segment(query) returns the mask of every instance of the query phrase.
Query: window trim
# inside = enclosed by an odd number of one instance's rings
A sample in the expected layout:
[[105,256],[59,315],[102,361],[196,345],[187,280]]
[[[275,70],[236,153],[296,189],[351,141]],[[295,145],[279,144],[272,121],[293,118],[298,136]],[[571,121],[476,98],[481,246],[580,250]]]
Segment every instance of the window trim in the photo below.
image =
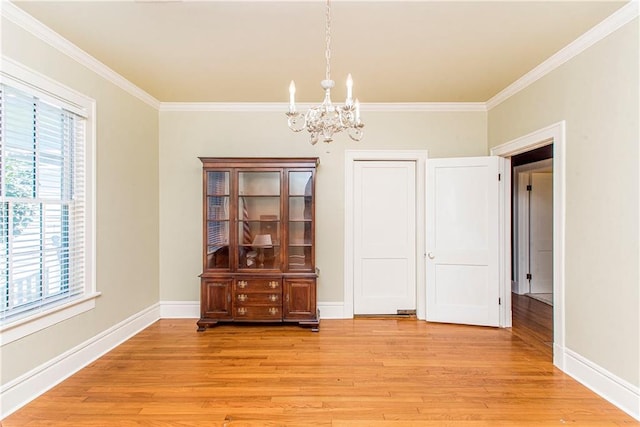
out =
[[83,294],[62,304],[54,306],[42,311],[36,312],[12,322],[0,325],[0,346],[7,344],[93,309],[95,305],[95,299],[101,294],[96,289],[96,247],[95,243],[96,227],[96,181],[95,177],[96,165],[96,119],[96,101],[3,55],[0,64],[0,82],[32,94],[44,100],[63,107],[85,118],[86,122],[85,146],[86,184],[86,205],[87,211],[85,225],[86,240],[85,255],[85,288]]

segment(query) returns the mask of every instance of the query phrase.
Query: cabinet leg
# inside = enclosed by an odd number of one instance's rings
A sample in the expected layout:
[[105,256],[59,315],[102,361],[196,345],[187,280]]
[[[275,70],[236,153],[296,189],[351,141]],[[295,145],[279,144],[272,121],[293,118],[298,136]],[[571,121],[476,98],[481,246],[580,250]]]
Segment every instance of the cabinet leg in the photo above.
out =
[[299,322],[299,325],[303,327],[310,327],[312,332],[319,332],[319,326],[320,322],[319,309],[317,309],[316,316],[314,319],[304,320]]
[[217,320],[204,319],[200,319],[197,323],[197,332],[204,332],[207,327],[211,327],[215,326],[218,322]]
[[317,321],[304,321],[298,322],[299,326],[303,327],[310,328],[312,332],[319,332],[319,321],[315,320]]

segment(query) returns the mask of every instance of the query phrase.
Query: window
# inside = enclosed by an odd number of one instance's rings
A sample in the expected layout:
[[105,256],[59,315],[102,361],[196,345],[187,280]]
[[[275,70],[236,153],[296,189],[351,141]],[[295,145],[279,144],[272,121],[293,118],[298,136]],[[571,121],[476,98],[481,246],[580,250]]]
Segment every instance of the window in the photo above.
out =
[[58,95],[55,90],[62,92],[69,90],[39,76],[47,89],[8,74],[3,70],[3,81],[0,85],[0,320],[4,336],[8,330],[51,315],[49,320],[12,335],[15,339],[71,316],[63,313],[66,308],[74,307],[69,313],[86,311],[81,307],[75,307],[95,294],[92,270],[92,208],[90,199],[92,178],[88,152],[87,128],[91,103],[85,108]]

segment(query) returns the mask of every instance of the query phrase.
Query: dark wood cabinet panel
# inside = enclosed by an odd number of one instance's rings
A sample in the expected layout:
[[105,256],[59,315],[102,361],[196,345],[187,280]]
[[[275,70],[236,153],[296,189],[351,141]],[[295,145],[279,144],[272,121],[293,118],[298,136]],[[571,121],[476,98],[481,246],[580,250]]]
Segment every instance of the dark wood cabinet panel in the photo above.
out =
[[201,317],[197,324],[199,331],[222,322],[294,322],[318,331],[319,315],[316,304],[315,235],[315,175],[318,158],[200,158],[203,165],[203,271],[201,275]]
[[198,322],[198,330],[202,331],[205,327],[214,325],[221,320],[228,320],[232,319],[232,278],[204,279],[203,277],[201,285],[201,321]]
[[284,321],[304,321],[318,317],[316,302],[316,280],[312,278],[291,278],[285,280],[283,291],[284,307]]

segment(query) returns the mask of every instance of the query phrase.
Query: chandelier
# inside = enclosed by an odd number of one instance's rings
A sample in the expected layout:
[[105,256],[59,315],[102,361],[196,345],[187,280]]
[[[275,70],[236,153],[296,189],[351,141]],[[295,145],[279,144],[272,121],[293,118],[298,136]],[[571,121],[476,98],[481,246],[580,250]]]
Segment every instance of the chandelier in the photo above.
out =
[[336,83],[330,77],[331,39],[331,15],[330,0],[327,0],[326,9],[326,48],[325,52],[326,64],[326,70],[325,79],[320,82],[326,94],[322,103],[309,109],[305,114],[296,111],[295,100],[295,82],[291,81],[289,89],[290,99],[289,110],[286,114],[288,118],[288,127],[296,133],[305,129],[310,133],[310,144],[316,144],[321,136],[324,142],[329,143],[333,141],[333,134],[346,130],[350,138],[355,141],[360,141],[363,136],[364,123],[360,120],[360,109],[358,99],[352,100],[353,82],[351,75],[348,75],[346,84],[347,88],[346,102],[343,106],[333,104],[330,98],[330,92]]

